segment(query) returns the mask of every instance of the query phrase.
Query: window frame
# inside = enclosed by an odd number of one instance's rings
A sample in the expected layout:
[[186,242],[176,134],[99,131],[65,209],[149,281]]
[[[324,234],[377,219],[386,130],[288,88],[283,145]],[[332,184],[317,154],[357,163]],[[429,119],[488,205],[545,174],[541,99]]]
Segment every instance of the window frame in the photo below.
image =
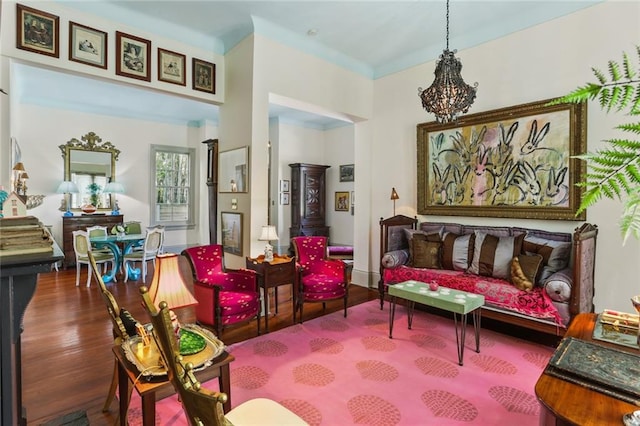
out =
[[[150,184],[149,202],[150,208],[150,226],[163,225],[167,230],[190,229],[195,228],[197,211],[195,202],[196,198],[196,152],[195,148],[175,146],[150,144],[150,175],[152,180]],[[162,153],[185,154],[189,156],[189,178],[188,215],[188,219],[183,221],[161,221],[156,218],[157,202],[157,179],[156,158],[158,153]]]

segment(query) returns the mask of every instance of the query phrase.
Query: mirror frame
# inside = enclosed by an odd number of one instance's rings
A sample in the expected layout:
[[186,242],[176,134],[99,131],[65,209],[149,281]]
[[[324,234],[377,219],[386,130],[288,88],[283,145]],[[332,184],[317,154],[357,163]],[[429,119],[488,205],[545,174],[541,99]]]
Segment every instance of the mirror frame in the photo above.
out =
[[[80,138],[81,140],[73,138],[65,144],[59,145],[64,161],[64,180],[67,181],[71,180],[71,151],[82,151],[103,152],[111,154],[111,181],[115,182],[116,162],[121,151],[114,146],[111,142],[107,141],[103,142],[102,138],[93,132],[90,132]],[[110,205],[114,206],[114,194],[110,194]],[[98,210],[111,210],[111,208],[101,208]],[[80,208],[73,208],[70,210],[80,210]]]
[[[219,153],[218,170],[218,185],[220,193],[249,193],[249,147],[247,146],[242,147],[222,152]],[[237,188],[237,190],[233,190],[230,185],[231,180],[236,180],[238,171],[236,170],[238,166],[244,166],[244,172],[242,178],[244,181]],[[235,163],[235,167],[234,170],[229,170],[224,166],[232,163],[233,158],[237,158],[236,157],[240,159],[241,163]]]

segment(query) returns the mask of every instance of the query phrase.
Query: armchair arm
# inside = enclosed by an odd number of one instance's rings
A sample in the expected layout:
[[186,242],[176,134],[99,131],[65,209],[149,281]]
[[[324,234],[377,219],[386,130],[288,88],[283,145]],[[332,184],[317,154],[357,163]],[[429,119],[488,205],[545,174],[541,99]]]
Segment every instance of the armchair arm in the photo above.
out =
[[246,291],[252,291],[259,292],[259,283],[256,271],[242,268],[244,269],[228,269],[222,274],[224,281],[221,285],[226,289],[242,289]]

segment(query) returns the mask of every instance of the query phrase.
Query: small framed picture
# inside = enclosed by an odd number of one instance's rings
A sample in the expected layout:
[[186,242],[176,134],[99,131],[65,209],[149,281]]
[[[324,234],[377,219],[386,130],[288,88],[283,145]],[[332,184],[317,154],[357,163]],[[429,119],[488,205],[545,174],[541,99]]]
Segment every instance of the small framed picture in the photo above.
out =
[[25,6],[17,3],[17,37],[16,35],[17,48],[41,54],[59,58],[59,17],[55,15]]
[[224,252],[225,252],[241,256],[242,252],[243,231],[242,226],[242,213],[230,212],[221,212],[221,220],[222,242]]
[[289,192],[289,180],[280,180],[280,192]]
[[335,192],[335,211],[344,211],[348,212],[350,207],[349,200],[349,192]]
[[289,193],[281,193],[280,196],[280,204],[283,205],[289,205],[290,203]]
[[107,41],[108,37],[107,33],[93,28],[69,21],[69,60],[105,69],[107,68]]
[[192,89],[215,94],[215,74],[216,68],[215,64],[195,58],[192,59]]
[[340,165],[340,169],[339,170],[340,176],[339,181],[342,182],[353,182],[354,180],[354,164],[351,164],[347,165]]
[[351,206],[354,206],[355,204],[355,192],[353,191],[351,191]]
[[179,85],[186,86],[185,70],[186,60],[186,56],[182,54],[164,49],[158,48],[158,80]]
[[116,32],[116,74],[136,79],[147,81],[151,81],[150,63],[151,41],[117,31]]

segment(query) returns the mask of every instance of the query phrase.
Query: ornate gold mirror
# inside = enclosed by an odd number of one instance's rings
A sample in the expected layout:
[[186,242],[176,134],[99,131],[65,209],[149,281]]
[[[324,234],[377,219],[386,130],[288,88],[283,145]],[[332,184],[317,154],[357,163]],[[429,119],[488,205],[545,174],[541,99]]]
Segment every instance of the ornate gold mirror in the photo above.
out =
[[89,132],[79,140],[74,138],[59,147],[62,152],[65,170],[64,180],[74,182],[78,189],[79,193],[71,194],[71,209],[79,209],[87,205],[93,205],[99,210],[111,209],[113,201],[110,194],[104,192],[105,185],[110,182],[115,181],[116,163],[120,152],[112,143],[107,141],[103,142],[101,138],[93,132]]

